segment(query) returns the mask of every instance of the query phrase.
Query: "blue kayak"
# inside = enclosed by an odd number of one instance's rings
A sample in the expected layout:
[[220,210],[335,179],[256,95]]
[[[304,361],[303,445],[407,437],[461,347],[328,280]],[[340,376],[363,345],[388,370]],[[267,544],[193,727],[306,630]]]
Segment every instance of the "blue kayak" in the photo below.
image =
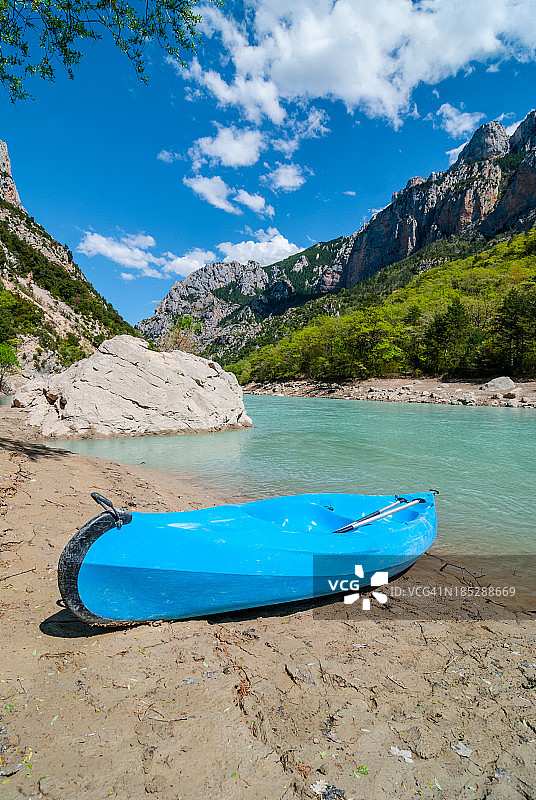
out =
[[117,625],[164,619],[182,619],[313,598],[345,591],[352,580],[368,587],[377,571],[388,571],[390,579],[410,567],[432,544],[438,530],[433,492],[387,496],[332,493],[295,495],[184,512],[158,513],[130,513],[117,509],[101,495],[92,495],[106,510],[84,525],[68,543],[60,558],[58,568],[59,589],[66,606],[83,622],[99,625]]

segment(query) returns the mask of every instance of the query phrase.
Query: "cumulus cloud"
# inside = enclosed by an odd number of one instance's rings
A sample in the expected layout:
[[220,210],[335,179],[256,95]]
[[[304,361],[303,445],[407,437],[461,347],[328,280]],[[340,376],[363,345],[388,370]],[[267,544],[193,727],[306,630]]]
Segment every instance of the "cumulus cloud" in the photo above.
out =
[[162,266],[162,261],[149,252],[149,248],[156,245],[154,238],[143,233],[134,235],[125,235],[118,239],[111,237],[105,237],[97,233],[86,231],[77,248],[78,252],[90,257],[101,255],[121,266],[138,270],[142,274],[149,277],[162,277],[157,267]]
[[291,192],[300,188],[305,182],[302,170],[298,165],[292,164],[280,164],[272,171],[263,177],[266,180],[274,191],[281,190],[285,192]]
[[183,183],[190,188],[197,194],[209,203],[214,206],[229,213],[238,214],[242,213],[240,209],[232,204],[228,199],[229,194],[233,191],[220,176],[206,177],[198,175],[193,177],[183,179]]
[[242,210],[235,204],[243,205],[261,216],[273,216],[275,211],[272,205],[267,204],[265,198],[256,193],[252,194],[243,189],[238,190],[227,185],[219,175],[209,178],[198,175],[194,177],[183,179],[184,184],[188,186],[198,195],[215,207],[233,214],[241,214]]
[[265,266],[294,254],[303,249],[291,242],[274,227],[270,227],[266,231],[262,229],[252,233],[253,238],[236,243],[222,242],[214,246],[219,255],[211,250],[193,248],[180,257],[171,252],[166,252],[156,255],[148,251],[157,246],[154,238],[145,234],[124,235],[119,238],[107,237],[87,230],[78,246],[77,251],[89,257],[104,256],[114,263],[135,270],[135,272],[121,272],[120,277],[125,281],[131,281],[139,277],[151,277],[169,279],[170,275],[183,278],[206,264],[220,260],[245,263],[249,260],[255,260]]
[[343,194],[348,196],[355,197],[356,196],[356,192],[353,190],[345,190],[347,191],[343,191]]
[[[257,124],[265,117],[269,119],[276,124],[281,124],[285,118],[286,113],[279,101],[277,88],[274,82],[260,77],[246,77],[238,74],[228,83],[215,69],[203,70],[198,60],[194,59],[191,66],[188,70],[184,70],[176,60],[170,58],[166,59],[176,70],[181,77],[194,81],[209,91],[217,100],[221,107],[232,106],[240,108],[246,119]],[[242,47],[246,40],[242,40],[242,44],[236,46]]]
[[218,66],[202,67],[198,60],[183,76],[213,95],[221,105],[239,108],[245,117],[258,123],[263,116],[280,125],[285,118],[285,102],[300,100],[307,102],[319,98],[342,101],[350,111],[359,107],[372,117],[385,117],[397,126],[411,107],[411,93],[421,83],[432,85],[461,71],[467,72],[475,62],[496,64],[508,58],[523,60],[536,57],[536,0],[471,0],[430,0],[420,3],[404,0],[299,0],[285,4],[279,0],[247,2],[247,27],[215,8],[204,9],[204,26],[209,35],[219,35],[226,56]]
[[440,125],[451,137],[456,138],[466,136],[474,131],[478,124],[486,115],[481,112],[465,112],[460,110],[448,103],[443,103],[435,114],[440,118]]
[[236,194],[234,198],[235,202],[245,205],[259,215],[266,215],[272,217],[275,212],[273,206],[266,204],[265,198],[258,194],[251,194],[241,188]]
[[206,264],[217,260],[214,252],[210,251],[206,251],[199,248],[193,248],[182,256],[176,256],[170,252],[165,254],[168,260],[164,268],[165,277],[172,273],[185,277]]
[[130,272],[120,272],[121,278],[126,281],[131,281],[140,276],[159,278],[167,278],[172,274],[184,276],[208,262],[215,260],[216,256],[212,251],[206,251],[196,248],[189,251],[183,256],[179,257],[170,252],[166,252],[156,255],[149,251],[156,247],[156,240],[151,236],[144,233],[132,234],[125,234],[118,238],[103,236],[97,233],[86,231],[76,250],[89,257],[102,256],[121,266],[137,270],[137,274]]
[[226,127],[220,127],[216,136],[212,137],[202,137],[196,141],[190,151],[194,169],[198,169],[205,161],[207,156],[213,163],[217,163],[230,167],[250,166],[256,163],[264,146],[264,135],[257,129],[239,129],[234,126]]
[[260,229],[253,234],[255,238],[237,243],[225,242],[220,243],[217,247],[225,256],[224,261],[235,260],[244,263],[251,259],[257,261],[263,266],[276,262],[296,253],[303,249],[292,243],[273,226],[265,230]]

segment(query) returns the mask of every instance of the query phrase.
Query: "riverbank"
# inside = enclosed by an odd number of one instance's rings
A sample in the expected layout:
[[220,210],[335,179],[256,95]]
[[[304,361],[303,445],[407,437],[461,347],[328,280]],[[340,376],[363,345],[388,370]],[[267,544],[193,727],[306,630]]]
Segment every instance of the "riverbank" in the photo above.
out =
[[409,379],[403,378],[381,379],[370,378],[364,381],[352,381],[343,383],[305,380],[282,382],[252,382],[243,386],[243,393],[257,395],[277,395],[295,397],[316,397],[355,400],[372,400],[377,401],[505,407],[536,408],[536,381],[519,383],[509,389],[486,389],[483,384],[467,382],[443,382],[432,379]]
[[[470,623],[462,603],[454,602],[444,617],[420,614],[410,600],[399,600],[395,609],[381,607],[368,619],[341,603],[292,605],[203,620],[139,626],[116,631],[91,629],[76,621],[58,603],[56,568],[59,554],[73,532],[98,511],[88,493],[97,489],[124,508],[149,511],[184,510],[213,504],[222,500],[168,474],[47,448],[34,440],[16,409],[0,408],[1,485],[0,528],[0,756],[0,797],[4,800],[45,797],[54,800],[100,800],[110,795],[123,800],[152,796],[160,800],[314,798],[310,785],[322,781],[344,792],[327,796],[356,799],[431,797],[518,800],[535,796],[534,759],[536,752],[534,626],[522,605],[507,615],[499,602],[475,604]],[[444,583],[438,560],[427,556],[402,579]]]

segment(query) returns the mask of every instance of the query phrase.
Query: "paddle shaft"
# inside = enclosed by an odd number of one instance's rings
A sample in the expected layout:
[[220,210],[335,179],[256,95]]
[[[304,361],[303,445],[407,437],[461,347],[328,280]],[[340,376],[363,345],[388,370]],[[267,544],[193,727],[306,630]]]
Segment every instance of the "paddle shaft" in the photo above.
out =
[[396,503],[382,509],[376,513],[368,515],[365,517],[337,530],[333,533],[340,533],[354,530],[364,525],[391,515],[405,509],[407,509],[417,504],[422,502],[422,499],[417,499],[412,501],[404,503],[395,508]]

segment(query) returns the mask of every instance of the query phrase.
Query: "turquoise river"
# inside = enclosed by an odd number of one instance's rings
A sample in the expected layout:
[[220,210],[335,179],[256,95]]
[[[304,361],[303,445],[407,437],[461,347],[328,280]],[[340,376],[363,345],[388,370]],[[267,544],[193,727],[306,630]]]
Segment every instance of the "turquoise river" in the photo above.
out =
[[470,553],[536,554],[536,414],[533,410],[257,396],[245,396],[246,407],[256,426],[251,429],[210,434],[136,437],[56,442],[54,446],[119,462],[172,472],[228,497],[256,499],[274,495],[321,491],[368,493],[390,493],[438,488],[439,533],[437,543],[442,551]]

